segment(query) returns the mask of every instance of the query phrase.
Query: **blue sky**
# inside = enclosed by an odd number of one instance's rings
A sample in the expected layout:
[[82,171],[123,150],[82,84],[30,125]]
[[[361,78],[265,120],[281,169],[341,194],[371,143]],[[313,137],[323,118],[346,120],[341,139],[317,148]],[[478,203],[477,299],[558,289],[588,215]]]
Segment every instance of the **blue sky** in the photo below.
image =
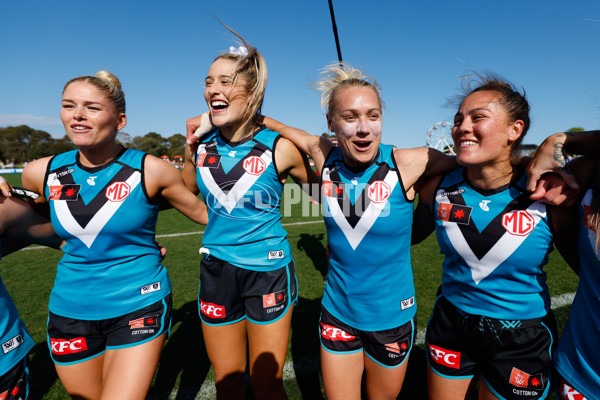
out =
[[[319,69],[338,59],[327,0],[233,0],[217,2],[177,0],[115,1],[2,1],[0,10],[0,127],[26,124],[61,138],[64,134],[59,115],[62,87],[68,79],[107,68],[121,79],[127,100],[128,126],[123,130],[136,137],[154,130],[165,137],[184,132],[186,119],[205,111],[202,83],[212,60],[236,41],[209,13],[216,15],[262,52],[268,62],[269,80],[263,113],[318,135],[327,130],[325,116],[319,105],[320,94],[309,88],[309,82],[318,78]],[[448,98],[458,93],[462,76],[472,71],[494,71],[526,89],[532,108],[532,127],[524,143],[538,143],[549,134],[576,126],[600,130],[600,0],[513,0],[377,1],[333,0],[343,60],[363,68],[380,82],[385,105],[383,142],[406,148],[425,145],[427,130],[437,121],[452,120],[455,110],[443,106]]]

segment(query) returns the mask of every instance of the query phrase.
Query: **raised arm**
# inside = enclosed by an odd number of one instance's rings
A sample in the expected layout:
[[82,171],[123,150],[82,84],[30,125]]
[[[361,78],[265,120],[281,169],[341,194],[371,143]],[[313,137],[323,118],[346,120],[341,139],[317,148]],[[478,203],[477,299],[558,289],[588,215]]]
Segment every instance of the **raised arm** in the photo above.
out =
[[179,171],[171,165],[156,157],[148,155],[146,158],[144,167],[145,171],[145,182],[148,194],[152,198],[162,197],[173,207],[192,220],[197,223],[205,225],[208,223],[208,216],[206,204],[187,188]]

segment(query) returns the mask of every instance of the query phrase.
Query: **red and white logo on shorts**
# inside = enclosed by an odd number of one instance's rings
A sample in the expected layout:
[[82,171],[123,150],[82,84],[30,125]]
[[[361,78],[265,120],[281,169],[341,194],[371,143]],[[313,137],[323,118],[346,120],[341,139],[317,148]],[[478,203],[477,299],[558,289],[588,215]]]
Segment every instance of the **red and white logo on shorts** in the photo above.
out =
[[354,340],[355,336],[350,335],[341,329],[333,326],[328,325],[321,323],[321,336],[327,340],[336,341],[347,341]]
[[265,295],[263,295],[263,308],[266,308],[278,305],[284,302],[285,298],[285,290],[284,290],[276,292]]
[[430,355],[433,360],[439,364],[444,366],[456,369],[460,369],[460,363],[461,353],[453,351],[436,346],[428,344],[427,346],[429,350]]
[[565,380],[561,378],[558,390],[560,400],[586,400],[586,398],[576,390],[569,385]]
[[80,337],[67,340],[68,339],[56,339],[50,338],[51,349],[53,354],[62,355],[77,353],[83,351],[87,350],[87,345],[86,341],[84,337]]
[[513,367],[509,381],[513,385],[519,387],[538,390],[542,390],[544,387],[542,376],[542,374],[531,375],[523,371]]
[[225,307],[223,306],[205,302],[204,303],[201,299],[200,304],[200,309],[203,314],[210,318],[225,318],[226,314]]

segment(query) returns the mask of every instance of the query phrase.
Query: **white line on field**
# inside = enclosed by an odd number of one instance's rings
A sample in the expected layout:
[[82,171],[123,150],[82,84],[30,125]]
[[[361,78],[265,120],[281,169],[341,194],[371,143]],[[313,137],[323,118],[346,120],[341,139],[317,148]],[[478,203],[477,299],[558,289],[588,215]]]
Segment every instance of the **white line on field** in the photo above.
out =
[[[175,237],[203,234],[205,231],[198,231],[196,232],[184,232],[180,233],[168,234],[156,235],[155,238]],[[319,223],[323,223],[323,219],[319,220],[311,221],[306,221],[282,224],[282,226],[291,226],[311,224]],[[36,250],[45,249],[48,247],[40,246],[30,246],[21,250]]]

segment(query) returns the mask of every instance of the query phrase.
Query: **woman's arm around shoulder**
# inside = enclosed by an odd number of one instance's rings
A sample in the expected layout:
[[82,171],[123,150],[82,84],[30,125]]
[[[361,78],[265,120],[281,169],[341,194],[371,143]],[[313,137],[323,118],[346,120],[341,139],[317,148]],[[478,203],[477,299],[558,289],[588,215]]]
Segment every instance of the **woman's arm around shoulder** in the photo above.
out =
[[414,186],[418,181],[444,174],[458,167],[454,156],[447,155],[437,150],[426,147],[420,147],[409,149],[394,149],[394,157],[406,191],[410,199],[414,198],[415,191]]
[[277,168],[280,181],[285,182],[288,175],[291,175],[296,183],[300,184],[313,183],[318,183],[319,181],[318,177],[310,166],[307,158],[292,142],[285,138],[281,138],[276,142],[275,153],[275,161]]
[[433,211],[434,207],[434,196],[435,190],[441,179],[441,176],[437,176],[427,180],[420,184],[418,202],[413,214],[412,235],[411,245],[418,244],[429,236],[435,229],[435,224]]
[[330,141],[323,137],[312,135],[300,129],[288,126],[269,117],[268,117],[262,115],[259,122],[263,124],[270,130],[277,132],[290,141],[303,152],[313,159],[318,171],[322,169],[326,157],[334,146]]
[[7,255],[28,245],[34,243],[58,249],[61,247],[62,239],[57,236],[54,231],[49,220],[35,213],[30,204],[23,200],[13,197],[7,198],[0,196],[0,232],[3,236],[2,245],[2,255]]
[[208,216],[206,204],[187,188],[179,171],[173,166],[154,156],[147,155],[144,165],[145,179],[145,183],[148,194],[150,198],[162,197],[170,203],[175,208],[183,214],[195,222],[206,225],[208,222]]
[[25,167],[22,174],[22,179],[23,187],[39,194],[40,196],[35,202],[45,202],[46,200],[44,196],[44,181],[46,173],[51,157],[45,157],[28,163]]
[[197,173],[193,155],[192,153],[193,149],[191,148],[195,146],[185,145],[184,167],[181,174],[185,185],[188,190],[197,195],[199,193],[199,189],[197,185]]

